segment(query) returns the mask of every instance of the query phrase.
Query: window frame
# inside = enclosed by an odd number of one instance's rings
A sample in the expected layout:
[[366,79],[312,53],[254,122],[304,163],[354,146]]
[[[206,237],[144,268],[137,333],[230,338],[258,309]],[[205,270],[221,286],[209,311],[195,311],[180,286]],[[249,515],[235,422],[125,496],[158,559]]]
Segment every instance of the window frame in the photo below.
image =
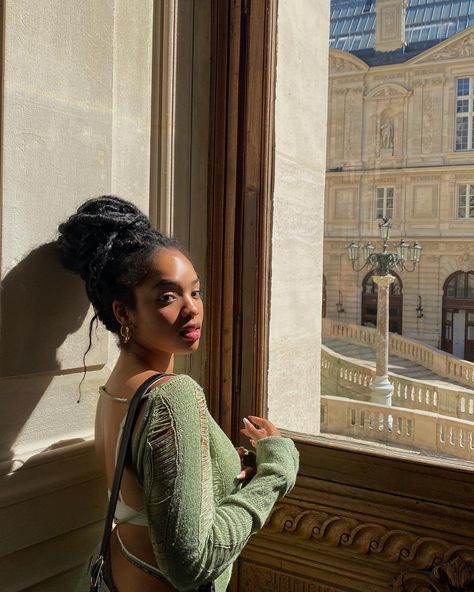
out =
[[[453,150],[456,152],[464,152],[474,150],[474,124],[474,76],[460,76],[455,78],[454,122]],[[467,116],[468,123],[467,132],[467,147],[457,147],[457,132],[458,120]],[[466,95],[462,94],[458,94],[458,85],[460,80],[468,80],[468,91]],[[468,101],[468,107],[467,111],[462,111],[458,113],[458,101]]]
[[[474,183],[458,183],[456,186],[456,220],[474,220]],[[464,205],[460,204],[461,197],[464,197]],[[461,216],[460,213],[461,208],[465,209],[464,210],[464,215]],[[464,196],[461,196],[461,189],[464,188]],[[470,214],[472,210],[472,216]],[[471,198],[472,200],[472,206],[471,203]]]
[[[393,218],[394,209],[395,187],[386,185],[388,186],[377,186],[375,189],[375,215],[376,219],[388,218],[391,219]],[[379,215],[379,198],[380,200],[379,191],[382,190],[383,194],[381,198],[383,200],[382,211],[382,215]],[[392,201],[391,206],[392,207],[388,208],[387,202],[389,198],[388,193],[391,189],[392,195],[389,197]],[[390,209],[390,214],[388,214],[388,209]]]

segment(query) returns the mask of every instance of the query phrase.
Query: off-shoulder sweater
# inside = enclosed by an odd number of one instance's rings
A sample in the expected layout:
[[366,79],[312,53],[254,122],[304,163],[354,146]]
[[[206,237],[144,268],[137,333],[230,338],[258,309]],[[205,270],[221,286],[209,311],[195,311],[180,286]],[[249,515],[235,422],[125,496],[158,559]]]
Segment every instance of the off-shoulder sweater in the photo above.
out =
[[257,471],[253,478],[243,487],[236,478],[241,469],[240,458],[232,443],[209,414],[202,388],[187,375],[178,375],[150,390],[144,416],[132,445],[132,458],[139,480],[143,487],[151,540],[159,570],[179,592],[194,591],[207,582],[214,582],[216,592],[225,592],[230,578],[232,565],[251,535],[262,528],[275,502],[293,487],[298,469],[298,453],[291,439],[272,435],[256,442]]

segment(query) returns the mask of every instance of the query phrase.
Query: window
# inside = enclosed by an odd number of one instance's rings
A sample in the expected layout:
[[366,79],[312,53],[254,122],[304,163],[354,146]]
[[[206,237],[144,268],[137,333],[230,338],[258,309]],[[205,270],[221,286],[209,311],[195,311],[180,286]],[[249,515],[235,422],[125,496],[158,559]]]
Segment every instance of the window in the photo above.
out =
[[393,218],[393,207],[394,187],[378,187],[376,191],[376,219],[387,218]]
[[470,218],[474,218],[474,185],[470,184],[458,184],[457,201],[457,217],[463,219]]
[[474,135],[473,120],[473,114],[474,77],[458,78],[456,84],[456,111],[455,134],[455,150],[470,150],[474,148],[473,133]]

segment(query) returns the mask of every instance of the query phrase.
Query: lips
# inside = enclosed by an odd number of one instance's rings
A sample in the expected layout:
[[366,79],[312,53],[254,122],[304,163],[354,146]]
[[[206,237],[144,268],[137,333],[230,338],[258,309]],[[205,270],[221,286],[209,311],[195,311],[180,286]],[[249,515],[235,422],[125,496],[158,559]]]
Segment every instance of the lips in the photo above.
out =
[[201,330],[200,326],[196,325],[192,325],[185,327],[180,331],[180,335],[186,339],[192,341],[196,341],[200,339],[201,334]]

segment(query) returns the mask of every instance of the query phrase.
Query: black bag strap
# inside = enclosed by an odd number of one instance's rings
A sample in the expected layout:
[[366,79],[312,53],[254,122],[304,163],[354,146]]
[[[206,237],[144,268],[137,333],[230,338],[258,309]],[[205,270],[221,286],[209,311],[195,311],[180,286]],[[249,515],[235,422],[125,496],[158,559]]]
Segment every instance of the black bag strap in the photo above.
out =
[[131,400],[127,414],[121,438],[119,451],[116,463],[114,478],[110,496],[108,508],[99,555],[102,561],[105,557],[109,544],[116,507],[128,449],[133,428],[138,412],[140,403],[142,398],[149,388],[158,380],[165,376],[165,373],[157,373],[146,379],[139,387]]

